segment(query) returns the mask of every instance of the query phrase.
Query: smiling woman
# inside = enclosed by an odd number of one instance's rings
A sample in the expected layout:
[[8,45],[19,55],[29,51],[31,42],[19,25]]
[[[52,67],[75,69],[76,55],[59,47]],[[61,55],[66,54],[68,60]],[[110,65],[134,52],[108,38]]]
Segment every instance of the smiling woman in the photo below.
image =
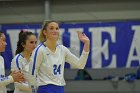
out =
[[[88,57],[90,45],[90,41],[88,37],[84,34],[83,33],[78,31],[77,34],[78,37],[80,41],[84,43],[84,46],[83,51],[79,59],[78,57],[77,57],[69,51],[67,47],[64,46],[57,43],[58,39],[60,34],[59,23],[55,21],[48,21],[50,22],[45,22],[40,33],[40,37],[41,44],[37,46],[37,47],[33,52],[31,57],[30,72],[31,76],[32,74],[32,81],[29,81],[30,85],[32,88],[32,92],[34,93],[38,85],[38,88],[37,93],[64,93],[64,87],[65,83],[64,76],[64,67],[66,61],[74,67],[80,69],[84,69]],[[37,86],[35,86],[35,84],[36,82],[33,82],[36,77],[37,76]]]
[[[19,72],[21,71],[15,71],[15,70],[10,74],[12,75],[10,75],[6,77],[5,78],[5,73],[4,60],[2,56],[0,54],[0,93],[6,93],[6,85],[7,85],[14,82],[19,82],[24,81],[24,77],[22,73]],[[6,42],[6,38],[4,33],[0,31],[0,53],[5,51],[5,48],[7,44]]]
[[[35,34],[31,33],[33,32],[27,31],[22,31],[24,30],[20,31],[19,35],[19,39],[17,43],[16,55],[13,59],[11,65],[11,71],[17,70],[21,70],[21,71],[24,75],[26,78],[26,80],[27,80],[27,77],[26,76],[28,76],[29,68],[30,60],[30,56],[32,52],[36,46],[37,42],[37,38],[36,38]],[[31,89],[28,85],[28,82],[26,81],[26,82],[22,83],[13,83],[15,84],[15,88],[14,93],[31,93]]]

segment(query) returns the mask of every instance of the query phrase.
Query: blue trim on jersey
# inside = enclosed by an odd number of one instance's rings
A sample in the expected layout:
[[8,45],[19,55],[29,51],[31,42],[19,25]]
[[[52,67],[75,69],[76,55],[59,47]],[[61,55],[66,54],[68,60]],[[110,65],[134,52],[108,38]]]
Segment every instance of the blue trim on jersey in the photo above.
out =
[[20,55],[24,58],[24,57],[21,53]]
[[44,45],[45,48],[47,46],[43,43],[41,44]]
[[32,71],[32,75],[34,75],[34,72],[36,63],[37,53],[39,49],[43,44],[42,42],[37,48],[35,52],[34,60],[33,65]]
[[4,75],[0,75],[0,82],[3,81],[9,80],[9,79],[8,75],[6,78]]
[[20,70],[20,69],[19,65],[18,60],[20,56],[20,55],[19,53],[16,59],[16,64],[18,69]]

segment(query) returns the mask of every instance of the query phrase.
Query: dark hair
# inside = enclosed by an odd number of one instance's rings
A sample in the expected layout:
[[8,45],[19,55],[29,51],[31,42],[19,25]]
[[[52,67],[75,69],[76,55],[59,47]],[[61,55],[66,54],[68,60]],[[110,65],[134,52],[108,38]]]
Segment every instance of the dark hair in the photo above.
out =
[[4,32],[0,31],[0,38],[3,33],[4,35]]
[[43,26],[42,24],[42,28],[40,32],[39,38],[40,42],[44,42],[46,39],[45,35],[43,33],[44,29],[45,30],[49,23],[54,22],[58,23],[58,25],[61,24],[57,21],[52,21],[54,20],[50,21],[44,21]]
[[34,35],[36,35],[31,32],[22,30],[21,31],[19,34],[19,38],[17,44],[16,54],[21,53],[24,49],[25,48],[21,45],[26,44],[26,40],[28,39],[28,36]]

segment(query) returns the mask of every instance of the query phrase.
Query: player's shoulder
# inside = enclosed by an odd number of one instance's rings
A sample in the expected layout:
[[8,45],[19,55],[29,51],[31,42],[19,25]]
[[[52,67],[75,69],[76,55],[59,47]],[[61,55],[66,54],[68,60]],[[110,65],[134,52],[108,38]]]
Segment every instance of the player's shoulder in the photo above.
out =
[[63,46],[65,45],[57,44],[57,46],[55,47],[63,49],[67,47]]
[[0,61],[4,61],[4,59],[1,55],[0,57]]
[[62,45],[57,45],[57,48],[59,48],[64,51],[67,51],[68,49],[66,46]]
[[0,59],[4,59],[3,58],[0,54]]
[[35,51],[43,51],[46,46],[45,47],[44,43],[40,43],[34,50]]
[[17,53],[13,59],[14,60],[16,60],[14,61],[19,60],[25,58],[19,53],[18,55]]

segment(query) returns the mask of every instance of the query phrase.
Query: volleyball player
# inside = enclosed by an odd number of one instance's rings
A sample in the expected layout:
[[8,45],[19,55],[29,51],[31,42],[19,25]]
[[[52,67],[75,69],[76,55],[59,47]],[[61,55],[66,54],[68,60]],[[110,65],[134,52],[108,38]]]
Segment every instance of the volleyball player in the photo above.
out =
[[[14,70],[10,75],[6,77],[5,74],[4,60],[2,56],[0,54],[0,93],[7,93],[6,86],[7,85],[14,82],[24,82],[25,78],[24,80],[24,77],[22,73],[19,72],[21,71],[16,71]],[[4,52],[7,44],[6,41],[6,39],[5,35],[1,30],[0,32],[0,53]]]
[[[58,39],[59,37],[60,31],[58,22],[54,21],[48,21],[50,22],[45,22],[44,26],[43,26],[39,37],[41,44],[37,46],[37,47],[33,52],[32,56],[31,57],[30,72],[33,78],[30,82],[33,92],[36,92],[36,88],[38,87],[37,93],[64,93],[64,87],[65,83],[64,76],[64,68],[65,62],[67,62],[71,65],[79,69],[84,69],[88,57],[90,46],[90,41],[88,37],[84,34],[81,32],[77,32],[79,38],[82,43],[83,41],[84,45],[83,50],[81,55],[80,58],[77,57],[68,50],[65,46],[57,44]],[[35,86],[35,82],[33,82],[37,80],[32,80],[36,78],[36,77],[38,78],[37,81],[37,86]]]
[[17,43],[16,55],[13,59],[11,65],[11,71],[16,70],[22,70],[20,71],[24,74],[26,81],[27,82],[20,83],[16,82],[15,84],[15,88],[14,93],[32,93],[27,81],[28,80],[27,76],[28,76],[29,69],[30,57],[32,52],[35,48],[37,43],[37,39],[35,35],[36,34],[31,33],[33,32],[25,31],[21,31],[19,34],[19,39]]

